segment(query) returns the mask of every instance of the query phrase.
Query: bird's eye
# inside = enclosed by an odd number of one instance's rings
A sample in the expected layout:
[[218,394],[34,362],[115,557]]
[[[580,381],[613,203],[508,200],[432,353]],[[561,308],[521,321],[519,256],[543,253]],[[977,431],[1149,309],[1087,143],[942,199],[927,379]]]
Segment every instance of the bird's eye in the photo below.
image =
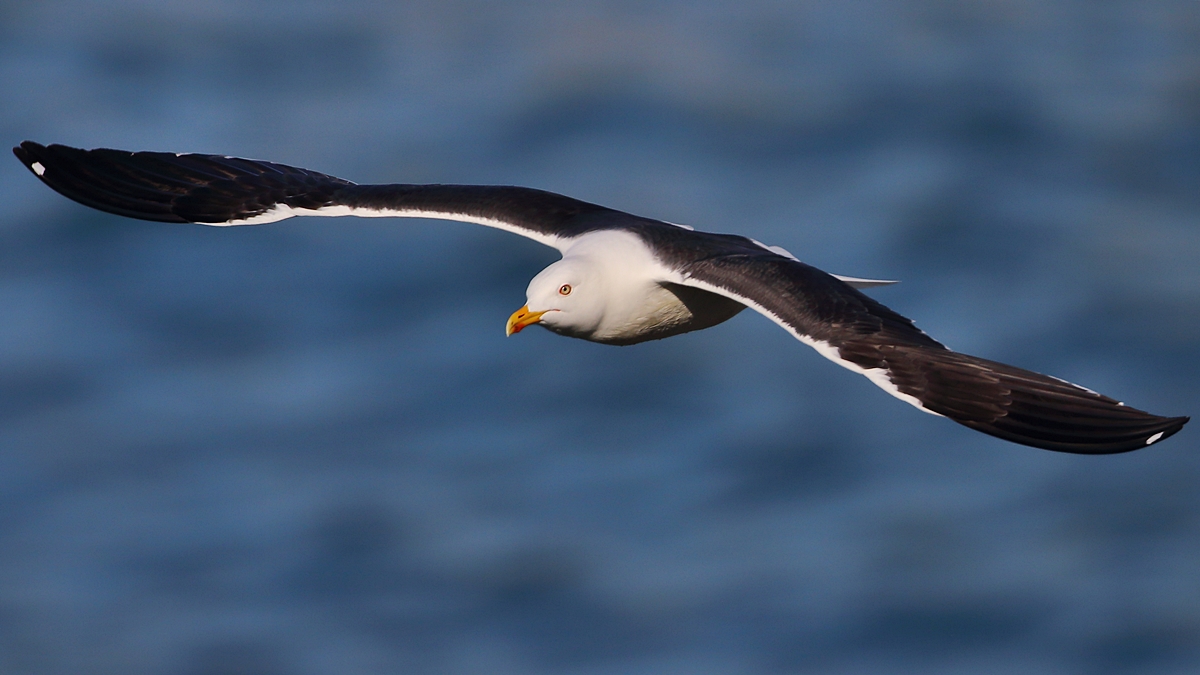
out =
[[569,284],[565,284],[559,288],[559,294],[565,296],[571,293],[572,288]]

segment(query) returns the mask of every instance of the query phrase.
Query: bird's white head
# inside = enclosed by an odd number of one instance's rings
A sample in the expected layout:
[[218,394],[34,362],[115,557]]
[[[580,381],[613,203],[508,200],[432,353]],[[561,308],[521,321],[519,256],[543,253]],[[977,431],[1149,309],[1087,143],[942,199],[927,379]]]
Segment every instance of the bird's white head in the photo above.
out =
[[595,332],[603,319],[605,306],[598,268],[585,257],[568,257],[549,266],[532,279],[527,289],[527,304],[509,318],[506,329],[508,336],[518,332],[530,325],[538,324],[557,333],[573,337],[588,338]]

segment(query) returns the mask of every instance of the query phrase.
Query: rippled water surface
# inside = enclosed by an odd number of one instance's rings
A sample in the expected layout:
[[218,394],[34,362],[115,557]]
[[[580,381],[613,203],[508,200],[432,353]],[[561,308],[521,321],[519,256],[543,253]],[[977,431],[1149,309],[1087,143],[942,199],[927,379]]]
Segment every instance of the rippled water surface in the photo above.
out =
[[[4,673],[234,674],[453,673],[756,673],[1195,673],[1200,660],[1200,432],[1193,428],[1145,452],[1109,457],[1069,456],[1020,447],[918,412],[801,346],[770,322],[749,312],[705,332],[619,349],[529,331],[505,340],[504,319],[523,303],[525,283],[557,253],[503,232],[445,221],[305,219],[239,230],[145,223],[93,212],[53,194],[12,159],[0,163],[0,667]],[[7,141],[236,154],[305,166],[360,182],[502,183],[534,186],[703,229],[752,235],[833,273],[904,280],[872,294],[954,348],[1064,377],[1163,415],[1200,414],[1200,7],[1194,2],[1029,1],[808,3],[120,2],[11,3],[0,9],[0,130]]]

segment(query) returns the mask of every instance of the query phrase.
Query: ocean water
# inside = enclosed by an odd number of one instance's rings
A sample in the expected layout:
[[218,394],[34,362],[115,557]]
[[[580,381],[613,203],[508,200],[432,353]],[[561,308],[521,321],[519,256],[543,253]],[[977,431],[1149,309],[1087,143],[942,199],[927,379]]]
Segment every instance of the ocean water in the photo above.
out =
[[[708,331],[626,348],[604,347],[531,329],[506,340],[502,329],[530,279],[557,254],[519,237],[466,224],[419,220],[301,219],[237,230],[139,222],[91,211],[56,195],[11,159],[0,163],[0,639],[0,673],[144,675],[865,673],[1186,674],[1200,669],[1200,441],[1194,428],[1148,450],[1112,457],[1069,456],[1008,444],[919,412],[822,358],[749,311]],[[1200,7],[1194,1],[618,2],[12,2],[0,8],[0,132],[9,141],[247,155],[311,168],[357,181],[525,184],[706,230],[745,233],[834,273],[903,281],[871,293],[953,348],[1063,377],[1162,415],[1200,414]]]

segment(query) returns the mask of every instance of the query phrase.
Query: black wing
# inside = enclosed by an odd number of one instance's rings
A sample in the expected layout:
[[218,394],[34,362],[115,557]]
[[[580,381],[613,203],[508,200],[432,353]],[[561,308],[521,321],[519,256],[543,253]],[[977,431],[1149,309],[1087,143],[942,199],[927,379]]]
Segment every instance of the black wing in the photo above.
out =
[[941,415],[976,430],[1017,443],[1057,451],[1092,454],[1117,453],[1139,449],[1169,437],[1182,429],[1189,417],[1160,417],[1125,405],[1113,399],[1059,379],[949,350],[918,329],[911,321],[820,270],[789,258],[755,253],[712,257],[678,265],[685,283],[738,300],[764,314],[832,360],[865,375],[893,395],[931,413]]
[[522,187],[441,185],[361,185],[310,170],[262,161],[212,155],[122,151],[107,149],[84,150],[61,145],[44,146],[27,140],[13,150],[20,161],[52,189],[84,205],[119,215],[153,221],[235,225],[271,222],[297,215],[425,217],[464,221],[505,229],[561,249],[579,235],[605,225],[613,217],[628,214],[553,193]]

